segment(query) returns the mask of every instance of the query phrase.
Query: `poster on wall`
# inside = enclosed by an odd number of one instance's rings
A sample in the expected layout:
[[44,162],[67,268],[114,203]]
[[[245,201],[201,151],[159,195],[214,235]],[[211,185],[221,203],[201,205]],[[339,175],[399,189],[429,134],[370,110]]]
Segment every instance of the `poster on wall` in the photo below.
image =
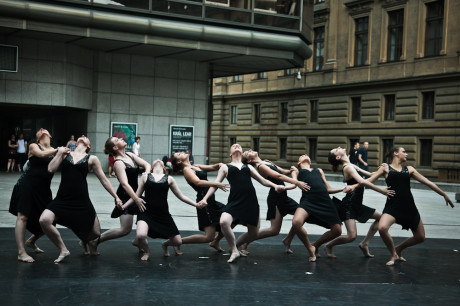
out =
[[193,151],[193,144],[194,130],[194,126],[174,125],[170,125],[170,142],[169,149],[170,155],[177,151],[185,152],[188,149],[191,154]]
[[109,134],[113,137],[121,138],[125,140],[127,144],[126,151],[130,151],[132,150],[132,146],[135,141],[135,137],[137,136],[137,123],[116,122],[112,122],[111,125],[111,134]]

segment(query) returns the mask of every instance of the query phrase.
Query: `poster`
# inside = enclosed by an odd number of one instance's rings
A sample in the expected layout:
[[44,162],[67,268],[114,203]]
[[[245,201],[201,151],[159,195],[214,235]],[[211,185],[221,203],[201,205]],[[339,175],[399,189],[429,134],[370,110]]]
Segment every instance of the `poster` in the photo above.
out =
[[187,149],[191,154],[193,151],[193,144],[194,130],[194,126],[172,125],[170,125],[170,142],[169,149],[170,155],[177,151],[181,151],[185,152]]
[[121,138],[125,140],[127,144],[126,149],[126,151],[130,151],[132,150],[132,146],[135,141],[135,139],[137,135],[137,123],[114,122],[113,122],[111,124],[111,136],[114,137]]

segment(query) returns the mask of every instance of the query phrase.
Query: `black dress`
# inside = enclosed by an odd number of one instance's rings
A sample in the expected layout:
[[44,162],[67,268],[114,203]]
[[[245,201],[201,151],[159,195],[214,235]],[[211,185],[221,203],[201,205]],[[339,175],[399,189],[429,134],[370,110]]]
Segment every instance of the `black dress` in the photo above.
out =
[[[299,206],[299,204],[291,198],[287,196],[287,191],[284,190],[280,193],[276,192],[274,188],[270,188],[270,190],[267,199],[267,203],[268,207],[266,219],[267,220],[275,219],[276,215],[276,207],[278,207],[279,212],[283,217],[289,214],[293,215]],[[270,180],[273,184],[284,186],[284,181],[270,177],[267,177],[267,180]],[[275,165],[269,164],[271,165],[267,165],[270,169],[279,173],[278,169]]]
[[71,154],[68,154],[62,163],[61,174],[61,181],[56,198],[48,205],[47,209],[51,210],[56,216],[56,223],[64,226],[70,229],[83,241],[87,241],[89,236],[93,229],[96,213],[89,197],[88,188],[86,179],[88,172],[88,162],[90,155],[88,154],[75,164]]
[[148,236],[152,238],[162,238],[167,239],[180,234],[170,213],[167,199],[169,190],[168,175],[164,175],[159,181],[156,182],[152,174],[148,174],[144,189],[145,191],[146,211],[138,213],[137,222],[142,221],[146,222],[149,228],[148,231]]
[[392,197],[387,199],[383,212],[392,216],[396,219],[396,223],[402,225],[402,228],[406,230],[410,229],[414,231],[417,229],[420,222],[420,215],[415,205],[414,199],[411,192],[410,183],[410,175],[407,167],[403,166],[401,173],[389,166],[389,172],[386,181],[387,186],[391,186],[391,189],[395,191],[395,195]]
[[[362,204],[363,201],[364,187],[357,187],[352,193],[348,193],[342,200],[338,208],[339,215],[341,220],[343,221],[351,219],[354,219],[362,223],[365,223],[371,218],[375,211],[375,209],[369,207]],[[354,178],[350,178],[347,182],[347,185],[354,185],[358,183]]]
[[259,206],[255,190],[252,183],[250,169],[247,164],[242,166],[241,170],[233,165],[228,164],[228,172],[227,179],[231,185],[230,192],[228,199],[228,203],[222,211],[228,213],[233,216],[232,217],[236,219],[234,223],[245,225],[250,225],[257,226],[259,221]]
[[[48,172],[48,163],[52,160],[53,156],[41,158],[32,155],[29,160],[29,169],[23,173],[14,187],[13,190],[10,203],[9,212],[17,216],[18,212],[28,217],[27,224],[27,230],[36,235],[43,233],[43,232],[39,223],[39,218],[46,207],[52,200],[52,194],[50,186],[54,173]],[[44,149],[38,144],[39,149],[43,151]]]
[[[202,209],[196,208],[197,212],[199,229],[200,231],[204,231],[205,227],[211,226],[211,225],[215,226],[217,231],[220,231],[220,217],[222,213],[222,209],[226,206],[225,205],[215,200],[215,195],[213,194],[207,201],[208,205]],[[196,201],[197,203],[202,200],[208,191],[209,187],[199,187],[192,183],[188,184],[197,192]],[[196,169],[192,168],[195,172],[197,176],[200,180],[207,180],[207,172],[202,170],[197,171]]]
[[[139,167],[135,161],[128,155],[132,159],[134,167],[120,159],[114,159],[114,163],[118,161],[123,162],[125,166],[125,170],[128,181],[128,183],[132,189],[136,192],[138,188],[138,181]],[[115,207],[112,212],[111,215],[112,218],[117,218],[124,214],[136,215],[140,212],[138,206],[134,203],[124,210],[120,210],[119,208]],[[116,193],[120,199],[123,203],[123,204],[127,202],[130,198],[129,194],[126,191],[120,183]]]
[[330,225],[335,224],[341,224],[341,222],[336,208],[329,195],[326,187],[318,169],[313,169],[310,171],[306,169],[300,169],[297,180],[305,182],[312,188],[308,191],[302,191],[302,196],[300,200],[299,207],[308,212],[309,216],[306,220],[306,222],[319,225],[326,228],[330,228]]

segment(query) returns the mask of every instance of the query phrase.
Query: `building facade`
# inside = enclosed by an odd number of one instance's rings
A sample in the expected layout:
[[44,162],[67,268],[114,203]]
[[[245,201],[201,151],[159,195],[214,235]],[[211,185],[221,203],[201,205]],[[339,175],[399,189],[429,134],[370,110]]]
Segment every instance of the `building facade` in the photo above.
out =
[[43,0],[37,1],[5,0],[0,2],[0,141],[2,145],[0,160],[6,160],[6,145],[10,135],[23,131],[30,139],[40,127],[47,128],[53,136],[53,146],[65,145],[71,134],[88,136],[92,142],[92,153],[98,155],[106,169],[107,157],[102,154],[105,141],[111,134],[112,123],[133,123],[137,125],[137,135],[141,137],[141,156],[149,161],[169,154],[170,125],[194,126],[193,153],[196,162],[203,163],[207,161],[211,78],[259,71],[298,67],[312,54],[309,44],[313,14],[313,1],[271,1],[249,0],[245,1],[215,0]]
[[460,2],[451,0],[325,0],[314,2],[313,54],[302,69],[290,69],[215,79],[214,83],[211,162],[227,160],[229,144],[238,141],[245,149],[252,148],[259,151],[262,158],[273,160],[284,166],[294,165],[301,154],[309,154],[315,166],[329,170],[327,155],[329,150],[339,145],[348,148],[355,141],[369,141],[369,164],[373,170],[385,160],[384,155],[392,146],[403,146],[409,154],[408,162],[426,176],[449,182],[460,182],[460,27],[456,15],[460,10]]

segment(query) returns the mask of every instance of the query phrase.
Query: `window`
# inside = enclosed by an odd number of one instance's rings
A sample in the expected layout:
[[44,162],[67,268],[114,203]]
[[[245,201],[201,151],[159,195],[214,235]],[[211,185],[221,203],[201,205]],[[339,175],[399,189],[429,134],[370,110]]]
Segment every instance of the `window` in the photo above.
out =
[[231,146],[236,143],[237,143],[236,140],[236,138],[235,137],[231,137],[229,140],[230,144],[229,142],[229,146]]
[[322,3],[325,1],[323,0],[316,0],[315,3]]
[[258,152],[259,152],[260,148],[260,138],[253,138],[252,150]]
[[315,138],[310,138],[309,141],[309,155],[310,159],[312,162],[316,161],[317,151],[317,139]]
[[432,161],[432,139],[421,139],[420,142],[420,166],[424,166],[431,167]]
[[386,155],[393,147],[393,139],[383,139],[382,142],[382,162],[385,162],[389,164],[392,162],[392,157],[386,157]]
[[324,25],[323,27],[319,27],[314,29],[314,71],[321,71],[324,61],[324,42],[325,30]]
[[397,61],[401,59],[402,53],[403,30],[404,16],[404,9],[393,11],[388,13],[389,17],[388,32],[388,42],[387,61]]
[[384,98],[385,98],[384,115],[384,120],[394,120],[395,106],[395,95],[385,95]]
[[318,120],[318,100],[310,100],[310,122],[317,122]]
[[286,69],[285,68],[284,75],[287,76],[293,75],[294,71],[294,69],[290,68]]
[[243,76],[241,75],[234,75],[233,78],[233,82],[238,82],[243,81]]
[[354,62],[355,66],[361,66],[367,64],[368,56],[368,25],[369,17],[362,17],[364,18],[359,18],[355,20],[355,47]]
[[261,105],[259,104],[255,104],[254,107],[254,122],[255,124],[259,124],[261,119]]
[[352,107],[351,114],[351,121],[360,121],[361,99],[360,97],[353,97],[352,100],[351,109]]
[[257,78],[259,79],[263,79],[267,78],[267,73],[265,72],[260,72],[257,74]]
[[422,119],[433,119],[434,117],[434,92],[423,92],[422,95],[423,95],[422,108]]
[[281,102],[281,123],[287,123],[288,121],[288,104],[287,102],[283,102],[282,104]]
[[237,106],[231,106],[231,124],[236,124],[237,122]]
[[280,154],[279,152],[280,159],[286,159],[287,153],[287,138],[280,138]]
[[426,16],[426,21],[425,44],[425,56],[434,56],[439,55],[442,47],[443,24],[444,8],[444,0],[432,2],[426,4],[427,11]]

